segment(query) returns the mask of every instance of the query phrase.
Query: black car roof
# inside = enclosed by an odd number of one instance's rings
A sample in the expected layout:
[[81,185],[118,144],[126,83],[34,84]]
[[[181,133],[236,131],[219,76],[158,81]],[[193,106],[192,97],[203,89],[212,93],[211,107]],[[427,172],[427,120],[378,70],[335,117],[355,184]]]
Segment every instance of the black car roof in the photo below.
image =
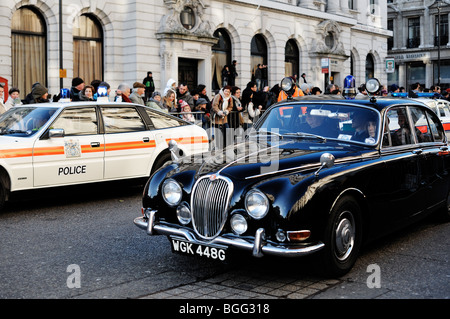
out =
[[404,104],[426,106],[422,103],[409,98],[385,97],[381,97],[377,96],[373,101],[370,97],[365,97],[353,99],[346,99],[340,95],[326,95],[323,94],[319,95],[311,95],[299,97],[296,97],[290,100],[284,100],[279,102],[273,105],[289,104],[301,102],[303,101],[308,102],[328,102],[347,103],[355,105],[361,105],[375,108],[376,110],[380,111],[387,107],[394,105],[399,105]]

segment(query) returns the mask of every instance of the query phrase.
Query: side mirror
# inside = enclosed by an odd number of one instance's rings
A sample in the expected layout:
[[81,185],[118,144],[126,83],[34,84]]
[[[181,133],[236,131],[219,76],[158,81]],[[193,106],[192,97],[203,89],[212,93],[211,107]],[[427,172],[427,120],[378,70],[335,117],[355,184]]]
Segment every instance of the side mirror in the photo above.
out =
[[318,177],[319,173],[324,167],[329,168],[333,167],[334,166],[335,158],[332,154],[328,153],[325,153],[321,155],[320,160],[321,165],[319,169],[315,172],[315,176]]
[[65,136],[65,132],[64,129],[50,129],[49,132],[49,138],[61,138]]

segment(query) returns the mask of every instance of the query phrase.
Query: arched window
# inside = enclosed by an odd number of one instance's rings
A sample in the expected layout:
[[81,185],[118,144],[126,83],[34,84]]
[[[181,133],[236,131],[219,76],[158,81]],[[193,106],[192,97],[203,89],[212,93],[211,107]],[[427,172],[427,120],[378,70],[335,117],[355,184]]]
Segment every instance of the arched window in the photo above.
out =
[[267,65],[267,46],[266,42],[264,38],[261,34],[257,34],[252,38],[251,43],[251,65],[252,79],[254,75],[254,71],[256,70],[258,64],[262,64]]
[[47,31],[45,22],[42,16],[37,10],[32,7],[22,7],[13,14],[11,26],[12,68],[12,87],[16,87],[20,89],[22,99],[31,91],[32,85],[37,82],[41,83],[42,85],[47,86],[47,59],[46,55]]
[[299,50],[297,45],[295,41],[291,39],[286,43],[285,50],[285,76],[290,76],[297,75],[298,79],[300,75],[299,64]]
[[231,62],[231,57],[232,47],[230,37],[225,29],[221,28],[216,30],[213,35],[220,40],[212,47],[212,90],[219,90],[222,86],[222,70],[225,65],[230,65],[232,61]]
[[73,65],[74,71],[74,77],[79,77],[83,79],[85,83],[89,83],[95,80],[103,80],[103,32],[102,27],[97,19],[93,15],[87,14],[83,14],[75,21],[73,29],[74,55],[74,60]]
[[375,73],[375,67],[374,60],[371,54],[368,54],[366,58],[366,82],[369,78],[370,79],[375,77],[374,71]]

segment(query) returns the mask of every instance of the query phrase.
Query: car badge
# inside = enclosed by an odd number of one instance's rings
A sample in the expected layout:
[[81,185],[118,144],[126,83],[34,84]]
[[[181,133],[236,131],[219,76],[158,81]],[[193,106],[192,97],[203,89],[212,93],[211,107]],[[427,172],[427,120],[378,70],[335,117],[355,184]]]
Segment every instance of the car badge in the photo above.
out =
[[213,174],[212,175],[211,174],[209,178],[210,180],[211,181],[215,181],[217,179],[217,175]]

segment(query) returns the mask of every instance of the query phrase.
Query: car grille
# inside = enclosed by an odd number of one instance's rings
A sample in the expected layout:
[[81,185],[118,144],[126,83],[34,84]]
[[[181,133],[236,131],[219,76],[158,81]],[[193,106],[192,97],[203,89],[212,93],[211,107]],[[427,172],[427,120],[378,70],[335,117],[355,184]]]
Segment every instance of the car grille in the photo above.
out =
[[227,217],[227,212],[233,191],[233,184],[229,179],[221,176],[209,175],[199,179],[194,186],[191,198],[192,217],[192,221],[195,232],[202,238],[209,239],[216,237],[222,230],[225,224]]

